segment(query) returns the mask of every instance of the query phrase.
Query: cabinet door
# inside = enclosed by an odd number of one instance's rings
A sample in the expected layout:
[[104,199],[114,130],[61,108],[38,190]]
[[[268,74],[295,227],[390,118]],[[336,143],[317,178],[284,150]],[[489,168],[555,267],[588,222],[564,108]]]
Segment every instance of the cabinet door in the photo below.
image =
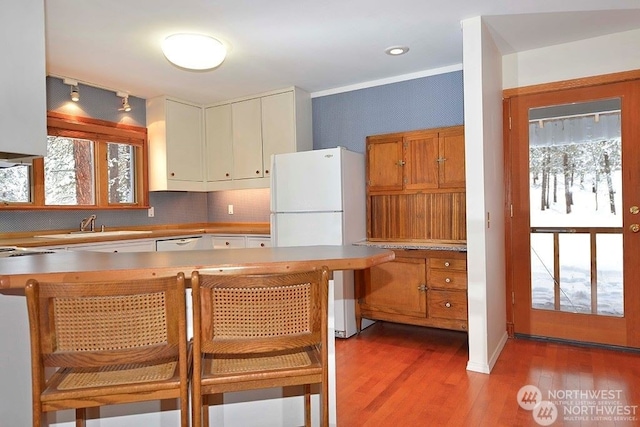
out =
[[405,189],[410,190],[431,189],[438,188],[439,143],[438,132],[434,133],[421,133],[411,134],[405,138],[404,154],[406,163],[405,168]]
[[393,136],[388,138],[372,139],[367,139],[367,154],[366,175],[367,189],[369,192],[390,191],[401,191],[403,188],[403,140],[402,136]]
[[246,247],[245,236],[213,236],[212,241],[213,239],[213,248],[217,249],[243,248]]
[[227,181],[233,179],[233,152],[232,111],[231,104],[207,108],[205,112],[206,157],[207,161],[207,181]]
[[266,248],[271,247],[271,241],[270,237],[247,236],[246,239],[246,247],[249,248]]
[[465,152],[464,129],[460,128],[452,131],[441,132],[439,138],[439,149],[441,161],[439,163],[439,184],[440,188],[465,188]]
[[423,289],[426,283],[426,270],[425,259],[415,258],[397,258],[393,261],[370,268],[370,281],[364,284],[364,294],[363,301],[367,308],[383,312],[413,316],[426,317],[426,293]]
[[166,147],[168,180],[203,181],[202,120],[202,109],[196,106],[185,104],[171,100],[166,100]]
[[264,176],[268,178],[271,160],[271,155],[276,154],[287,153],[295,151],[295,132],[294,95],[292,91],[264,97],[261,99],[262,113],[262,139]]
[[263,167],[261,117],[261,98],[257,98],[232,104],[233,147],[234,171],[234,179],[258,178],[263,177]]

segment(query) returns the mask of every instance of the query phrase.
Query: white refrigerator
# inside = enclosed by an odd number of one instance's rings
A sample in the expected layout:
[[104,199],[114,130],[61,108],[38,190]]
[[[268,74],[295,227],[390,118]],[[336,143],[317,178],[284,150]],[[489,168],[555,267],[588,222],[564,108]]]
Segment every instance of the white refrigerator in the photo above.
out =
[[[364,240],[366,236],[365,158],[363,154],[350,151],[341,147],[336,148],[272,155],[271,190],[271,233],[273,246],[345,245]],[[347,338],[356,334],[354,288],[354,271],[340,271],[333,274],[334,305],[333,316],[336,337]],[[363,328],[372,323],[365,319],[363,323]]]

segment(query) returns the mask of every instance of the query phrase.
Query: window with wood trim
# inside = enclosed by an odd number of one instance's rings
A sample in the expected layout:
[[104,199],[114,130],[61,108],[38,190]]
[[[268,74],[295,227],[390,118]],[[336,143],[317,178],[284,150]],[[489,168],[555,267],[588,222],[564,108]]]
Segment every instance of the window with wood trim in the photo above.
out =
[[48,118],[47,156],[34,159],[31,165],[23,164],[0,168],[0,181],[2,188],[0,195],[1,209],[49,209],[53,208],[76,209],[98,208],[102,209],[117,208],[148,208],[148,197],[147,132],[146,128],[66,115],[50,112]]

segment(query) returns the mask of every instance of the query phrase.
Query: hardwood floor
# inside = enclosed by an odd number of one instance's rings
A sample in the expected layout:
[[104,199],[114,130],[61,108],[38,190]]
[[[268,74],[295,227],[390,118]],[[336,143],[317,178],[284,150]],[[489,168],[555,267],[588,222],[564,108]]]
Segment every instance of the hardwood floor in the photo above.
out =
[[[509,339],[491,375],[467,371],[468,349],[466,333],[382,322],[378,322],[357,336],[344,340],[336,339],[337,377],[337,418],[339,427],[470,426],[543,426],[533,418],[533,412],[519,407],[517,396],[521,386],[530,385],[538,386],[544,399],[556,403],[557,417],[552,426],[640,426],[640,354],[606,349],[582,347],[522,339]],[[635,420],[613,419],[617,417],[635,417]],[[592,394],[603,393],[599,398]],[[612,409],[623,412],[610,413]]]

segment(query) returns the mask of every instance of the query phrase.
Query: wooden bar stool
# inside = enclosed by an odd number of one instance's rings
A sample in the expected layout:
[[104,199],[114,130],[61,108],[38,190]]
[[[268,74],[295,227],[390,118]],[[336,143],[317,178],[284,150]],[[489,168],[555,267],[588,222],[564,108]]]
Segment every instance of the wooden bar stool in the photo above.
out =
[[200,274],[194,271],[191,276],[194,323],[192,397],[194,427],[209,426],[209,396],[226,392],[298,385],[304,385],[305,397],[305,425],[310,426],[310,406],[311,384],[321,383],[321,426],[328,426],[328,376],[327,321],[328,270],[319,270],[278,274]]
[[[181,426],[187,427],[189,423],[187,342],[186,338],[185,277],[181,272],[178,276],[130,281],[90,283],[41,283],[32,279],[28,281],[25,289],[28,307],[30,329],[32,366],[33,426],[40,427],[44,412],[72,409],[76,409],[76,427],[84,426],[86,419],[85,408],[124,403],[180,398]],[[45,368],[58,368],[50,377],[45,376]]]

